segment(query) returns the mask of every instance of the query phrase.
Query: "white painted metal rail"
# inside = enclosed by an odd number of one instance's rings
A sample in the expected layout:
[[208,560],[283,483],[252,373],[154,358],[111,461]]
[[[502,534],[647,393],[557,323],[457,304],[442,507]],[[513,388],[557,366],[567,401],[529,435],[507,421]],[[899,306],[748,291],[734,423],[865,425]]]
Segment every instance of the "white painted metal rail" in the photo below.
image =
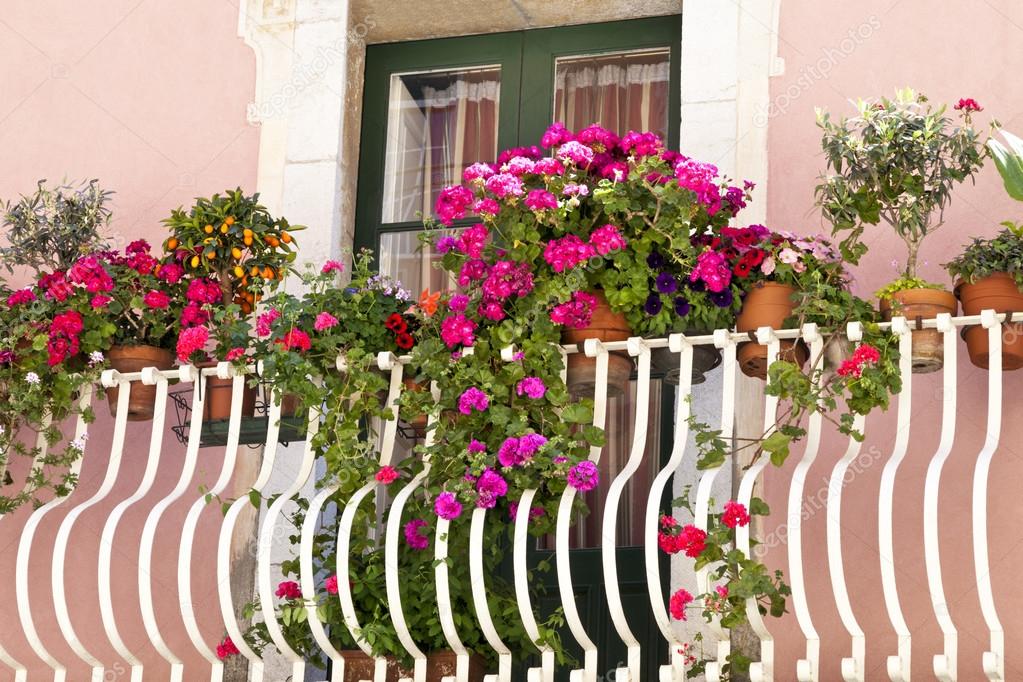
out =
[[[206,495],[224,495],[239,469],[240,399],[246,376],[224,362],[219,367],[103,374],[101,385],[121,390],[110,451],[85,454],[104,474],[97,490],[86,496],[75,490],[32,511],[0,518],[0,529],[18,536],[13,580],[20,599],[11,609],[23,636],[0,642],[0,679],[72,681],[72,671],[83,670],[96,682],[123,666],[132,679],[221,680],[225,669],[214,648],[226,632],[249,663],[249,680],[267,680],[266,659],[245,642],[232,588],[232,542],[248,498],[242,494],[221,513],[208,508]],[[903,391],[897,399],[897,430],[888,440],[878,495],[878,549],[882,596],[897,650],[875,652],[888,680],[908,682],[914,652],[918,679],[1006,680],[1005,635],[992,582],[987,491],[1002,427],[1002,326],[1006,316],[987,311],[976,317],[941,316],[911,325],[901,317],[881,326],[900,345]],[[735,345],[750,340],[747,335],[720,329],[712,335],[588,343],[561,349],[567,354],[583,352],[597,361],[594,425],[608,425],[608,353],[626,352],[637,361],[634,426],[627,457],[607,487],[599,545],[607,623],[627,653],[624,661],[604,661],[599,634],[585,620],[576,602],[577,582],[570,560],[574,489],[568,488],[557,505],[554,560],[557,594],[567,622],[562,637],[583,653],[565,672],[572,682],[595,682],[611,670],[618,681],[680,682],[686,678],[685,631],[669,614],[657,534],[664,499],[683,463],[696,455],[689,442],[690,400],[678,400],[674,417],[674,446],[665,463],[647,461],[652,350],[669,348],[681,363],[679,395],[690,395],[694,346],[714,345],[723,353],[720,428],[727,436],[735,427],[738,376]],[[798,627],[799,654],[782,668],[775,651],[777,628],[750,599],[746,612],[760,646],[751,679],[823,682],[822,669],[838,670],[847,682],[865,682],[868,642],[847,576],[842,509],[848,476],[862,449],[857,439],[840,444],[822,437],[822,416],[813,415],[784,492],[787,545],[782,562],[793,592],[789,608]],[[517,614],[493,613],[482,559],[485,525],[505,522],[484,508],[438,525],[434,536],[435,586],[443,634],[458,663],[445,682],[470,682],[470,656],[457,623],[475,617],[488,647],[480,653],[493,662],[485,682],[512,682],[515,652],[502,639],[501,622],[515,616],[538,647],[534,665],[514,674],[531,681],[553,682],[558,671],[554,654],[541,643],[537,605],[528,577],[529,522],[534,490],[520,499],[511,548]],[[988,643],[982,656],[972,660],[959,656],[956,610],[948,604],[943,581],[939,513],[943,466],[955,451],[958,378],[956,356],[959,331],[974,324],[987,328],[990,351],[986,439],[975,459],[972,493],[972,548],[979,604]],[[896,480],[908,485],[900,468],[909,452],[912,423],[911,331],[918,326],[937,329],[944,337],[945,365],[941,380],[942,418],[940,442],[918,484],[924,499],[924,533],[913,546],[924,557],[932,616],[942,632],[941,649],[929,651],[914,642],[903,584],[896,570],[895,524]],[[387,522],[381,541],[390,566],[396,566],[405,506],[429,472],[428,460],[420,474],[385,497],[377,481],[367,480],[331,518],[337,532],[337,596],[326,595],[313,564],[314,535],[337,487],[318,488],[299,533],[300,585],[311,635],[332,665],[331,682],[345,680],[345,654],[332,645],[329,632],[317,620],[317,599],[337,598],[348,631],[364,654],[375,654],[363,633],[350,585],[352,534],[357,512],[377,504]],[[270,554],[288,505],[312,478],[318,453],[311,443],[321,418],[315,410],[307,417],[307,441],[290,463],[290,478],[280,491],[269,485],[282,463],[278,445],[280,405],[272,400],[262,462],[251,488],[261,495],[281,493],[261,518],[256,551],[256,595],[268,615],[274,608],[275,570]],[[163,442],[169,380],[201,388],[211,376],[233,380],[233,404],[225,446],[217,449],[211,489],[201,492],[196,485],[205,390],[193,391],[188,445],[172,459]],[[637,615],[625,608],[619,582],[618,514],[641,466],[655,471],[647,489],[630,493],[643,507],[645,588],[658,642],[637,637]],[[68,554],[86,511],[102,504],[111,504],[95,554],[100,610],[89,620],[75,606],[76,593],[68,589]],[[146,446],[133,442],[128,452],[148,456],[141,482],[118,494],[126,450],[128,391],[141,384],[157,387],[157,408]],[[405,607],[417,599],[416,587],[391,568],[386,575],[387,603],[401,645],[414,662],[408,682],[425,682],[427,653],[406,624]],[[828,458],[826,541],[812,545],[802,531],[809,468]],[[195,593],[196,542],[215,516],[215,599]],[[730,470],[728,464],[701,472],[693,482],[695,525],[704,528],[723,503],[710,495],[716,481]],[[140,595],[132,613],[117,611],[111,567],[126,556],[135,562]],[[814,324],[800,329],[758,329],[757,339],[774,359],[783,340],[803,339],[816,358],[825,342]],[[178,548],[176,594],[155,590],[152,575],[156,542]],[[472,579],[472,608],[455,615],[447,562],[466,559]],[[304,679],[309,662],[289,646],[282,625],[271,619],[266,630],[295,679]],[[730,652],[727,629],[714,619],[706,679],[718,680]],[[387,404],[394,406],[403,388],[405,358],[382,352],[376,361],[389,380]],[[767,462],[762,459],[737,475],[737,500],[748,505],[760,486]],[[51,557],[48,582],[57,626],[43,630],[41,612],[49,609],[33,569],[42,556]],[[377,447],[380,466],[394,463],[398,424],[394,419],[384,422]],[[449,557],[447,534],[453,524],[468,524],[470,557]],[[124,636],[126,624],[141,620],[151,645],[148,652],[129,647]],[[143,522],[140,540],[128,547],[123,526],[132,513]],[[821,602],[839,615],[842,630],[821,631]],[[832,591],[809,596],[808,574],[826,574]],[[174,624],[156,614],[177,608],[185,635],[167,636]],[[822,660],[822,638],[841,645],[841,660]],[[737,530],[737,548],[748,555],[753,542],[748,525]],[[768,431],[774,423],[778,400],[767,398],[762,422]],[[647,670],[648,652],[666,646],[669,656]],[[712,591],[709,566],[695,576],[700,591]],[[199,612],[213,607],[221,625],[211,631]],[[376,658],[372,681],[384,682],[388,661]],[[152,497],[159,481],[178,481],[163,497]],[[845,333],[853,343],[862,339],[861,325],[852,322]],[[70,439],[86,435],[86,424],[80,418]],[[593,447],[589,459],[598,463],[604,449]],[[95,399],[91,389],[80,397],[83,407]],[[54,536],[40,532],[45,519]]]

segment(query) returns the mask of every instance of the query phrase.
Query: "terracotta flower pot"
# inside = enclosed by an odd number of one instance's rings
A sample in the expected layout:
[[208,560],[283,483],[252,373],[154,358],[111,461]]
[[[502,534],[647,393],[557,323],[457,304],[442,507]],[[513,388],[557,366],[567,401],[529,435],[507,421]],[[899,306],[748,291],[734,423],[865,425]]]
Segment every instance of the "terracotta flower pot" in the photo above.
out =
[[[904,316],[911,322],[917,319],[930,319],[941,313],[956,314],[957,308],[956,298],[952,293],[942,289],[921,288],[895,292],[890,299],[885,299],[880,302],[880,310],[884,319],[889,320],[895,316]],[[914,373],[928,373],[940,370],[943,365],[943,341],[941,332],[935,329],[922,329],[912,331],[912,365]]]
[[[998,313],[1023,311],[1023,295],[1012,276],[1006,273],[996,273],[971,284],[961,281],[956,285],[955,292],[961,303],[964,315],[978,315],[982,310],[991,309]],[[1004,325],[1002,329],[1002,364],[1004,370],[1015,370],[1023,367],[1023,323],[1012,322]],[[976,366],[987,369],[989,365],[988,331],[979,325],[965,328],[961,334],[966,341],[971,362]]]
[[[580,329],[567,329],[562,332],[562,344],[577,344],[580,351],[567,356],[567,386],[571,394],[576,397],[593,397],[596,384],[596,358],[587,357],[583,351],[583,346],[586,339],[595,338],[603,342],[624,341],[634,334],[624,315],[612,311],[602,291],[595,291],[594,295],[597,301],[592,313],[590,325]],[[620,397],[626,393],[634,365],[630,356],[624,351],[609,352],[607,394],[609,398]]]
[[[773,282],[763,282],[754,287],[747,295],[737,321],[737,330],[741,332],[750,332],[766,326],[781,330],[787,317],[791,317],[795,304],[791,297],[797,292],[794,287]],[[768,367],[766,345],[750,342],[746,342],[739,345],[737,356],[740,368],[745,375],[755,378],[766,379]],[[780,344],[779,359],[793,362],[802,367],[807,361],[809,353],[803,341],[783,340]]]
[[[106,353],[110,367],[122,373],[138,372],[147,367],[155,367],[159,369],[170,369],[174,364],[174,353],[170,350],[147,345],[137,345],[133,346],[114,346]],[[148,386],[140,382],[132,382],[129,396],[128,421],[147,421],[153,418],[156,399],[156,385]],[[116,416],[118,403],[119,387],[105,390],[111,415]]]
[[[342,650],[341,653],[345,661],[344,682],[357,682],[374,679],[374,660],[360,650]],[[426,682],[441,682],[446,676],[455,676],[457,656],[451,650],[427,654],[427,663]],[[482,682],[486,673],[486,662],[480,655],[473,654],[470,658],[467,678],[469,682]],[[395,659],[388,657],[387,672],[385,678],[386,682],[396,682],[401,678],[412,678],[412,671],[404,668]]]
[[[203,421],[222,421],[230,418],[232,403],[233,379],[221,379],[216,376],[208,376],[206,380],[205,387],[206,393],[205,397]],[[249,386],[246,382],[243,390],[241,414],[242,417],[252,417],[255,412],[257,393],[256,387]],[[217,363],[210,363],[196,365],[201,368],[215,367]]]
[[[691,385],[703,384],[706,380],[706,373],[721,365],[722,358],[720,350],[712,345],[698,345],[693,347],[693,360]],[[671,352],[668,347],[652,349],[651,356],[652,370],[663,374],[665,383],[677,386],[680,382],[680,354]],[[686,335],[703,335],[710,332],[698,331],[686,331]]]

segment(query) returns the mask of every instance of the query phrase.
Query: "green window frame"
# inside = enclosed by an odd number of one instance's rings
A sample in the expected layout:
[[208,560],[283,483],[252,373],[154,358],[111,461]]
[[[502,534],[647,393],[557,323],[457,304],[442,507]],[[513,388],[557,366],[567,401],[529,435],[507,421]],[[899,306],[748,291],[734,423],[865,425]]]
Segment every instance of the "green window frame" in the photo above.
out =
[[552,124],[556,59],[563,57],[655,48],[668,48],[670,61],[667,144],[677,149],[680,124],[680,78],[681,14],[622,21],[367,46],[356,207],[355,249],[368,248],[378,251],[381,233],[422,229],[420,220],[383,224],[383,194],[390,81],[393,74],[499,65],[501,69],[501,91],[498,119],[498,149],[536,144],[547,127]]

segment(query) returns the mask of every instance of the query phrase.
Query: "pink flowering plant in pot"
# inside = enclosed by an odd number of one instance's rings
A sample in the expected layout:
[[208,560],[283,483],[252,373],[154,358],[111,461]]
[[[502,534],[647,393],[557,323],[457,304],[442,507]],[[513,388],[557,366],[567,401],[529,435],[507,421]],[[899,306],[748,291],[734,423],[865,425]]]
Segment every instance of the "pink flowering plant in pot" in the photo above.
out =
[[[732,187],[716,168],[667,149],[655,134],[630,132],[621,138],[598,125],[574,133],[555,123],[544,135],[540,146],[503,152],[495,164],[473,164],[463,173],[463,184],[443,189],[435,209],[441,223],[448,226],[474,212],[480,221],[460,234],[434,235],[434,247],[444,255],[444,267],[455,273],[461,287],[488,280],[488,264],[481,259],[483,246],[489,239],[503,254],[493,262],[518,296],[518,281],[530,275],[535,314],[549,314],[565,333],[566,343],[587,336],[619,341],[631,335],[660,336],[667,332],[731,326],[739,304],[739,291],[725,283],[707,288],[703,279],[691,279],[699,252],[692,238],[721,229],[745,206],[752,186]],[[484,303],[479,313],[500,320],[501,306],[497,303],[508,287],[501,286]],[[627,360],[612,362],[626,375],[631,369]]]

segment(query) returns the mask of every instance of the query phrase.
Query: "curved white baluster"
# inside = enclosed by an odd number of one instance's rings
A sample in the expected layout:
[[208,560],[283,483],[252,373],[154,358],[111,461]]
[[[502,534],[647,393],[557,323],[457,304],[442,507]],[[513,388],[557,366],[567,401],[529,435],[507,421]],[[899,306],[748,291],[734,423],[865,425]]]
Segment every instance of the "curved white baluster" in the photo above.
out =
[[[233,501],[225,514],[219,535],[217,555],[217,573],[219,602],[228,635],[239,651],[249,661],[249,682],[262,682],[264,671],[263,658],[252,650],[247,643],[236,615],[231,585],[231,567],[233,534],[238,520],[245,509],[251,505],[249,498],[246,494]],[[251,489],[261,495],[269,482],[275,465],[278,450],[281,406],[272,395],[267,411],[268,426],[261,465]]]
[[435,540],[435,580],[437,592],[438,612],[446,642],[450,648],[456,655],[456,670],[454,676],[445,676],[442,682],[468,682],[469,653],[459,636],[455,625],[451,602],[448,569],[448,538],[450,526],[450,521],[442,518],[438,518]]
[[997,449],[1000,436],[1002,412],[1002,329],[994,310],[987,309],[981,312],[982,326],[988,329],[989,341],[989,369],[988,416],[985,443],[977,459],[973,485],[973,525],[975,570],[977,578],[978,594],[985,622],[990,632],[990,650],[983,653],[982,662],[985,675],[991,681],[1005,681],[1004,632],[996,610],[990,574],[987,525],[988,479],[991,461]]
[[[143,674],[143,663],[125,644],[117,627],[113,602],[112,581],[112,564],[114,543],[119,522],[128,509],[143,499],[152,488],[158,471],[164,437],[164,429],[168,392],[168,380],[154,367],[147,367],[141,371],[141,383],[148,386],[156,385],[155,407],[152,424],[149,454],[142,480],[134,493],[115,507],[104,525],[99,548],[98,583],[100,610],[105,631],[110,642],[131,668],[131,682],[141,682]],[[120,394],[118,404],[127,403],[127,394]]]
[[948,609],[944,592],[940,560],[939,525],[939,493],[942,468],[952,450],[956,424],[957,388],[957,328],[951,323],[951,314],[943,313],[936,317],[937,328],[943,335],[944,360],[943,377],[943,407],[941,436],[938,448],[927,469],[924,496],[924,545],[929,591],[934,612],[944,637],[943,654],[936,654],[933,658],[933,670],[936,678],[942,682],[955,682],[957,678],[957,631]]
[[[809,414],[806,443],[803,455],[793,472],[789,493],[787,519],[787,540],[789,571],[794,614],[806,641],[806,657],[797,661],[797,681],[802,682],[819,682],[820,640],[810,615],[804,578],[801,536],[803,496],[807,474],[819,451],[823,418],[819,410]],[[809,323],[802,327],[802,338],[810,347],[810,361],[814,372],[812,380],[817,385],[820,379],[819,364],[823,359],[824,342],[815,324]]]
[[206,381],[199,369],[192,365],[179,367],[179,378],[181,383],[194,383],[188,441],[182,472],[173,490],[156,504],[147,517],[140,542],[138,575],[141,612],[146,633],[157,651],[171,666],[170,682],[183,682],[183,661],[170,650],[161,634],[156,616],[152,585],[152,560],[156,533],[163,513],[176,501],[181,498],[189,487],[196,467],[201,434],[201,425],[205,402]]
[[[385,552],[385,577],[389,611],[399,640],[406,651],[414,660],[413,677],[414,682],[425,682],[427,661],[426,655],[415,642],[408,628],[403,611],[401,593],[401,577],[398,570],[399,562],[398,557],[399,539],[402,532],[401,515],[408,500],[420,486],[430,471],[429,457],[424,457],[423,469],[406,485],[396,494],[389,511],[386,527]],[[436,419],[436,414],[430,413],[424,443],[427,448],[432,445],[436,430],[431,428]],[[435,382],[431,387],[435,402],[439,397]],[[438,524],[438,539],[440,534],[440,525]],[[377,682],[383,682],[378,678]]]
[[[736,346],[728,330],[721,329],[714,332],[715,346],[723,351],[723,371],[722,408],[720,422],[720,430],[724,439],[730,439],[734,430],[736,371]],[[713,487],[717,477],[724,467],[722,462],[722,465],[706,470],[698,483],[696,502],[694,508],[694,524],[703,531],[707,529],[710,504]],[[708,662],[705,671],[708,682],[717,682],[730,653],[730,636],[728,630],[720,626],[720,617],[714,616],[710,621],[711,630],[717,638],[717,656],[715,661]],[[711,566],[707,565],[696,572],[697,588],[700,593],[711,593],[710,578]]]
[[[211,682],[220,682],[223,675],[223,662],[217,657],[214,649],[204,639],[196,618],[191,588],[192,554],[196,529],[202,513],[208,505],[205,494],[193,503],[184,521],[178,555],[178,582],[180,609],[188,635],[193,645],[211,665]],[[234,473],[237,456],[245,380],[245,376],[238,373],[235,367],[226,362],[217,364],[216,373],[220,379],[232,378],[232,398],[228,434],[220,475],[207,494],[215,499],[226,490]]]
[[[66,677],[66,668],[50,654],[40,639],[34,623],[30,601],[29,563],[35,533],[43,519],[48,513],[69,499],[78,483],[74,483],[69,489],[66,495],[56,497],[31,513],[22,530],[16,560],[16,573],[15,577],[16,591],[19,596],[17,603],[18,616],[24,633],[34,652],[55,671],[54,682],[62,682]],[[46,416],[36,442],[37,454],[32,464],[33,469],[40,467],[48,452],[48,444],[45,438],[45,431],[50,427],[50,418]],[[83,388],[75,435],[75,439],[81,439],[86,432],[86,424],[80,412],[90,405],[94,388],[90,385]],[[15,669],[15,682],[21,682],[27,678],[27,669],[5,653],[4,663]],[[85,452],[71,464],[70,472],[76,482],[81,469]]]
[[690,401],[685,399],[691,392],[693,345],[681,334],[672,334],[669,338],[669,349],[674,353],[680,353],[680,381],[676,394],[679,398],[677,402],[673,449],[668,461],[654,478],[647,501],[644,531],[644,555],[648,590],[653,616],[662,636],[668,643],[670,662],[659,669],[658,678],[660,682],[682,682],[685,678],[685,664],[681,652],[682,642],[672,625],[666,607],[661,585],[657,537],[661,512],[661,500],[666,487],[681,463],[685,453],[689,431]]
[[[530,521],[529,514],[537,490],[533,488],[524,491],[519,501],[513,532],[513,569],[514,583],[517,606],[526,634],[540,653],[541,663],[540,668],[529,668],[526,672],[526,682],[553,682],[555,661],[554,651],[541,641],[539,629],[532,606],[529,588],[529,579],[528,552],[529,540],[528,529]],[[561,380],[565,382],[567,375],[567,354],[564,348],[559,345],[559,350],[562,360]],[[502,361],[514,362],[515,346],[508,346],[501,350]]]
[[602,527],[602,562],[609,612],[617,633],[627,647],[626,667],[616,669],[614,679],[620,682],[639,682],[641,643],[630,629],[621,598],[618,580],[617,555],[617,531],[618,513],[622,494],[629,481],[639,468],[645,453],[649,425],[650,377],[651,356],[650,349],[639,336],[628,339],[628,351],[631,356],[638,357],[638,373],[636,395],[636,412],[633,430],[633,440],[629,458],[625,465],[609,486],[605,500]]
[[[577,492],[572,486],[566,486],[559,502],[556,524],[555,543],[555,556],[561,602],[567,626],[583,650],[583,668],[570,672],[574,682],[577,678],[583,682],[597,682],[597,647],[587,633],[578,611],[571,573],[571,557],[569,544],[572,519],[572,509]],[[596,358],[594,409],[593,426],[603,430],[606,422],[608,366],[608,352],[597,339],[586,339],[584,349],[587,356]],[[589,456],[590,461],[599,462],[603,446],[591,446]]]
[[905,318],[897,317],[892,320],[891,333],[899,337],[900,369],[902,387],[899,397],[896,438],[892,455],[883,468],[881,477],[878,508],[879,518],[879,549],[882,587],[889,618],[898,637],[898,655],[887,657],[887,673],[892,682],[908,682],[910,677],[911,633],[903,615],[899,601],[895,569],[893,515],[895,482],[898,469],[908,450],[910,430],[912,385],[912,336]]
[[[316,592],[316,576],[313,564],[313,551],[322,509],[340,487],[337,482],[321,488],[310,502],[302,525],[299,555],[302,594],[306,604],[307,621],[314,638],[321,649],[332,662],[330,682],[343,682],[345,673],[345,660],[341,653],[333,646],[318,615],[318,598]],[[337,358],[337,370],[342,373],[347,372],[347,363],[343,355]],[[395,387],[392,375],[391,389],[388,394],[386,406],[392,407],[395,394]],[[340,573],[337,573],[338,587],[340,595]],[[347,568],[347,544],[345,554],[345,565]],[[346,589],[348,578],[346,570]]]
[[[350,555],[351,536],[356,514],[361,503],[370,493],[376,491],[379,485],[375,480],[371,480],[356,491],[341,510],[336,550],[338,593],[344,620],[351,636],[366,655],[372,656],[372,646],[365,640],[356,612],[351,588]],[[382,371],[391,373],[387,404],[392,411],[392,418],[385,422],[379,461],[380,466],[391,465],[397,432],[397,401],[403,386],[404,365],[392,353],[379,353],[378,365]],[[387,671],[387,662],[384,657],[375,658],[374,681],[383,682]],[[338,371],[346,371],[343,360],[339,358]],[[340,667],[343,672],[343,659]]]
[[473,511],[470,529],[469,559],[470,577],[474,606],[481,629],[488,643],[498,655],[498,675],[489,677],[485,682],[511,682],[512,652],[501,639],[494,624],[487,600],[485,573],[483,562],[484,552],[484,528],[487,509],[477,508]]
[[[774,673],[774,639],[767,627],[759,610],[759,602],[754,598],[748,598],[746,604],[747,619],[753,631],[761,640],[761,660],[751,664],[749,673],[752,682],[772,682]],[[769,462],[769,457],[762,456],[747,469],[740,482],[737,501],[748,509],[750,507],[756,483],[760,475]],[[780,341],[771,327],[760,327],[757,332],[758,341],[767,347],[767,367],[773,364],[777,358],[780,348]],[[764,436],[774,429],[777,417],[777,407],[779,400],[777,396],[765,395]],[[736,527],[736,548],[748,557],[752,557],[750,536],[751,524]]]
[[[865,670],[865,636],[857,622],[852,609],[845,578],[841,540],[841,504],[845,473],[861,451],[861,443],[851,436],[846,452],[833,468],[829,481],[827,501],[827,538],[829,571],[837,608],[843,624],[852,639],[852,655],[841,660],[841,671],[844,682],[864,682]],[[847,336],[853,343],[862,339],[862,326],[857,322],[850,322],[847,329]],[[854,418],[853,429],[862,434],[865,420],[861,414]]]
[[[264,615],[264,621],[271,639],[279,651],[292,665],[291,680],[303,680],[305,675],[305,660],[299,653],[295,652],[287,642],[280,625],[274,615],[274,589],[272,579],[271,555],[275,528],[278,520],[283,514],[285,505],[299,492],[312,475],[317,455],[313,447],[313,441],[319,429],[321,414],[320,409],[311,406],[308,410],[306,432],[302,459],[294,480],[275,500],[269,507],[259,534],[259,541],[257,549],[257,589],[260,602]],[[273,391],[272,403],[277,403],[280,399],[276,386]]]
[[[117,387],[119,391],[112,446],[105,475],[98,490],[86,501],[72,508],[60,524],[54,546],[51,568],[51,584],[57,621],[62,634],[75,654],[92,668],[91,678],[93,682],[104,682],[104,664],[87,650],[74,630],[70,617],[64,579],[68,544],[77,519],[88,509],[105,499],[112,490],[120,470],[127,422],[131,383],[123,378],[114,370],[105,370],[102,376],[102,385],[106,388]],[[55,670],[55,680],[63,680],[66,673],[62,665],[60,670]]]

